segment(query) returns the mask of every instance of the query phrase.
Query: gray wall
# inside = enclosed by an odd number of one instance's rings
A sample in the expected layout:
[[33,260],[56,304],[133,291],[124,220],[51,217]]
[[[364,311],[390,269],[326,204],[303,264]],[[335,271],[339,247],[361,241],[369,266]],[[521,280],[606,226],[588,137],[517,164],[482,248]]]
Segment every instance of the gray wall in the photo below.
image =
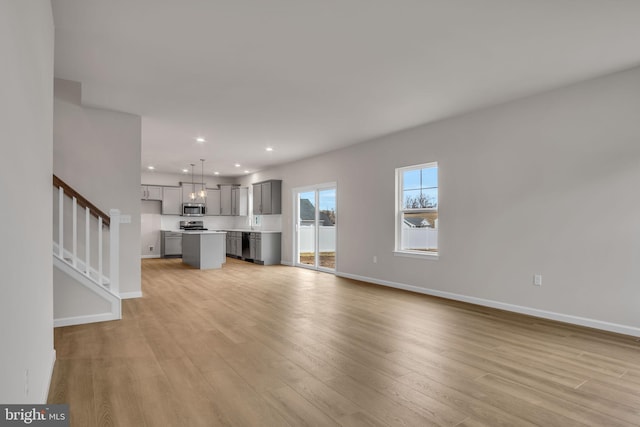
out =
[[2,292],[0,303],[0,403],[42,403],[46,400],[55,354],[53,346],[53,319],[51,225],[52,124],[53,85],[53,19],[49,0],[0,1],[0,79],[3,83],[0,99],[0,192],[2,199],[0,214],[0,281]]
[[112,208],[120,209],[122,214],[131,215],[132,223],[120,225],[120,291],[124,297],[139,296],[141,291],[140,249],[140,186],[141,120],[139,116],[100,109],[81,106],[81,88],[78,83],[55,79],[54,119],[54,136],[53,169],[55,174],[74,188],[98,207],[107,213]]
[[[338,182],[338,273],[347,276],[563,320],[640,335],[640,199],[638,188],[640,181],[640,69],[634,69],[404,131],[327,154],[259,173],[244,179],[245,184],[269,178],[283,178],[283,261],[293,262],[292,211],[292,188],[331,181]],[[394,168],[438,160],[440,173],[439,259],[434,261],[394,256]],[[531,282],[535,273],[543,274],[543,286],[535,288]]]

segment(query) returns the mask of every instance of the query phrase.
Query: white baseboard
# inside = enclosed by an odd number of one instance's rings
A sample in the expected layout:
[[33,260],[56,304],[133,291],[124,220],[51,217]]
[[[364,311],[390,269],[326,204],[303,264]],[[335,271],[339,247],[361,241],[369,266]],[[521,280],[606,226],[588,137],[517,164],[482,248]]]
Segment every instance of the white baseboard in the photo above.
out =
[[54,319],[54,327],[59,327],[76,325],[90,323],[101,322],[105,321],[118,320],[121,318],[118,314],[110,313],[101,313],[103,314],[92,315],[78,316],[56,319]]
[[280,264],[283,265],[288,266],[292,266],[294,265],[293,262],[289,261],[287,261],[281,260]]
[[41,399],[41,404],[46,404],[48,399],[48,395],[50,390],[51,382],[54,368],[56,360],[56,350],[52,349],[51,355],[51,359],[49,369],[48,381],[46,386],[43,391],[43,395]]
[[157,258],[158,259],[162,257],[159,255],[141,255],[141,259],[153,259]]
[[130,292],[120,293],[120,298],[124,300],[124,299],[128,299],[141,298],[143,297],[142,291],[137,291],[133,292]]
[[410,291],[444,298],[503,310],[566,323],[598,329],[611,332],[633,336],[640,337],[640,328],[587,318],[559,313],[501,302],[458,294],[415,286],[346,273],[335,271],[337,276]]

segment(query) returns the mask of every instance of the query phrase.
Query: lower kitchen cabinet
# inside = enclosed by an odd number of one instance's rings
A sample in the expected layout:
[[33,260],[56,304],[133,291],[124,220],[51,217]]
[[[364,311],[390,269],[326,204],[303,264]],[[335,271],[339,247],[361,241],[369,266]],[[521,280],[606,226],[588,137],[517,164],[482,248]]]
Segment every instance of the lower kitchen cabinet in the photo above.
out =
[[226,243],[227,245],[227,255],[232,257],[241,259],[264,265],[272,265],[281,263],[281,232],[243,231],[227,231]]
[[167,231],[163,230],[161,232],[161,258],[174,257],[182,257],[182,232]]
[[281,233],[269,232],[252,232],[250,236],[249,251],[249,257],[253,262],[264,265],[281,264]]
[[242,232],[234,231],[227,231],[226,237],[226,241],[227,255],[238,258],[242,258]]

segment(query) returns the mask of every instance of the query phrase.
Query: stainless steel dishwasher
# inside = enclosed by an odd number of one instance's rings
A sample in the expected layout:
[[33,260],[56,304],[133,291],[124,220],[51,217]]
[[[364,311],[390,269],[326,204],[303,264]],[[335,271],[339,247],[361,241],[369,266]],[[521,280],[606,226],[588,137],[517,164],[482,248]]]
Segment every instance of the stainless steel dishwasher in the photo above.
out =
[[242,258],[245,259],[250,259],[250,237],[251,233],[249,232],[242,232]]

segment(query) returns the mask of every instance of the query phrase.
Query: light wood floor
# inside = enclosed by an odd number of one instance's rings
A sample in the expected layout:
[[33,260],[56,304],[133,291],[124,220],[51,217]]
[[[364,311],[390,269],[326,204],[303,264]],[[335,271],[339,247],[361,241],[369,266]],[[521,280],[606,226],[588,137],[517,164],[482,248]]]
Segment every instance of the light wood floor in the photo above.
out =
[[640,343],[636,339],[376,286],[299,268],[280,266],[263,267],[229,259],[222,270],[200,271],[183,266],[179,260],[143,260],[143,298],[124,301],[122,321],[60,328],[54,330],[57,359],[48,403],[70,403],[72,426],[333,426],[569,426],[586,425],[602,427],[640,425]]

